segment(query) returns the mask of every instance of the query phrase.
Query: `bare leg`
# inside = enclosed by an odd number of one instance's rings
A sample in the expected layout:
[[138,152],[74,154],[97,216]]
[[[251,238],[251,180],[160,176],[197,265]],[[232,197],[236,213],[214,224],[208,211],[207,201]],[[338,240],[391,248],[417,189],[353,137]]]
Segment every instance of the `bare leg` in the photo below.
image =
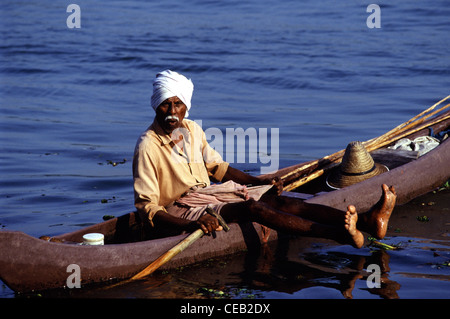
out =
[[[314,204],[310,204],[295,198],[271,196],[264,196],[261,200],[271,206],[288,213],[307,219],[320,223],[332,225],[342,225],[347,212],[323,205]],[[367,212],[359,214],[357,227],[362,230],[367,232],[378,239],[384,238],[391,213],[395,206],[396,194],[393,186],[389,187],[383,183],[382,188],[382,195],[378,203],[372,209]]]
[[221,214],[226,222],[236,222],[249,221],[256,222],[273,229],[287,233],[292,234],[331,239],[343,244],[349,244],[358,248],[362,247],[364,242],[364,238],[360,232],[356,228],[357,216],[356,211],[349,212],[344,216],[340,226],[322,224],[287,213],[275,209],[262,202],[258,202],[250,200],[245,202],[233,203],[225,205],[221,210]]
[[335,208],[318,204],[313,204],[307,203],[302,200],[295,198],[272,195],[265,195],[260,200],[268,205],[284,212],[320,223],[334,225],[342,225],[346,214],[346,212]]

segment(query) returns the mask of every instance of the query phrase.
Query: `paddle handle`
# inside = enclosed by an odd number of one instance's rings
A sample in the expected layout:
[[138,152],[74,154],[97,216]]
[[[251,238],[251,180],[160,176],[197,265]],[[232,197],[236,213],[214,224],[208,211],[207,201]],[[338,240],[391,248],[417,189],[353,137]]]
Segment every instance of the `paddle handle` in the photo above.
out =
[[142,278],[149,275],[163,265],[169,261],[175,256],[191,245],[193,243],[204,235],[203,229],[198,229],[192,233],[175,246],[162,255],[153,262],[143,270],[137,274],[133,276],[130,280],[134,280]]

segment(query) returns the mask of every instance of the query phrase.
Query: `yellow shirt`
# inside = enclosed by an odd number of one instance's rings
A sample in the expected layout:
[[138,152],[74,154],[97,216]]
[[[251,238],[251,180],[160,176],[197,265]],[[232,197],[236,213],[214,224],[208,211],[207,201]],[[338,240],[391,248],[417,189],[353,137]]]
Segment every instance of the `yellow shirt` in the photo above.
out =
[[169,135],[160,126],[155,119],[153,123],[139,138],[136,145],[133,162],[135,205],[138,211],[148,214],[150,222],[157,211],[166,211],[165,207],[177,200],[194,185],[204,187],[210,185],[210,177],[220,182],[227,171],[229,163],[223,161],[222,156],[207,143],[205,134],[199,125],[193,121],[184,119],[181,126]]

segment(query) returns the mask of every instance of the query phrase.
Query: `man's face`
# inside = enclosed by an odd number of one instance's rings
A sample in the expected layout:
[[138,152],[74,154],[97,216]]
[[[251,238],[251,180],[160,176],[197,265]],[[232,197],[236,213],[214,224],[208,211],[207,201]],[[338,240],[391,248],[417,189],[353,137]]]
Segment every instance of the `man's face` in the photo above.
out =
[[177,128],[181,126],[181,122],[182,122],[185,116],[187,110],[186,106],[179,98],[175,96],[167,99],[160,104],[156,110],[156,118],[160,126],[168,133],[170,133]]

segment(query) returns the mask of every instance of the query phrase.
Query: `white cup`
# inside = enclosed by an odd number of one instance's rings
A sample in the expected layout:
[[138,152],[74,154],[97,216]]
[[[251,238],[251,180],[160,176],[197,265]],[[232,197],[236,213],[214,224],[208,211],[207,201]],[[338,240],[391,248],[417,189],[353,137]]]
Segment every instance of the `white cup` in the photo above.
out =
[[90,233],[83,235],[83,245],[104,245],[104,235],[100,233]]

